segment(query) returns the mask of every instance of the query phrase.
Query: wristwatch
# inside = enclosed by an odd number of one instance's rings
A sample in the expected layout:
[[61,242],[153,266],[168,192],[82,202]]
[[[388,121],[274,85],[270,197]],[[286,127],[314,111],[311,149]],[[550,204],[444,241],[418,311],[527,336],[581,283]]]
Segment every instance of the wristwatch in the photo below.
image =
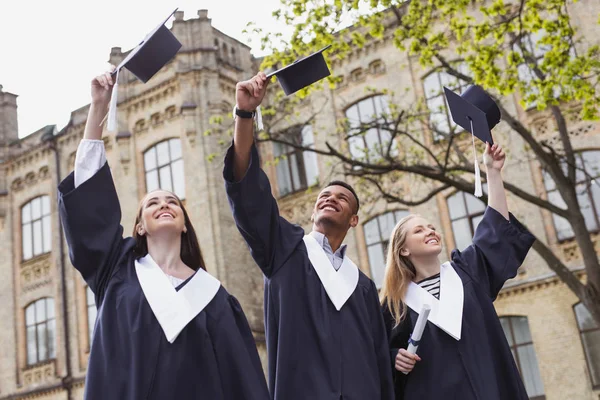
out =
[[241,118],[250,119],[254,117],[256,113],[256,111],[248,111],[242,110],[236,107],[235,105],[234,109],[235,115],[241,117]]

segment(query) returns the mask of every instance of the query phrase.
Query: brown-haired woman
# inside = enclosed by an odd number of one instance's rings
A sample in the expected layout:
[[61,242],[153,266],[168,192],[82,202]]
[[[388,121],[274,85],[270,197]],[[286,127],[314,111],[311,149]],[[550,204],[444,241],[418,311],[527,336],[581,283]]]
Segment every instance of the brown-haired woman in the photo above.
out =
[[[488,206],[473,238],[473,244],[462,251],[453,250],[450,261],[441,265],[438,258],[442,250],[441,237],[433,225],[421,216],[411,215],[399,221],[392,233],[388,250],[386,273],[382,293],[383,312],[388,330],[394,368],[396,399],[516,400],[528,397],[493,305],[495,299],[506,280],[515,276],[534,240],[533,236],[509,213],[501,175],[506,155],[499,146],[486,144],[484,162],[487,170]],[[406,350],[423,303],[432,306],[427,323],[419,344],[418,355],[411,355]]]
[[108,106],[113,84],[109,73],[94,78],[92,82],[92,99],[84,136],[76,154],[75,169],[59,186],[60,213],[72,263],[81,274],[95,295],[98,310],[86,379],[85,399],[241,399],[264,400],[269,398],[266,382],[250,328],[239,303],[221,285],[219,281],[207,273],[195,232],[183,204],[175,194],[161,189],[148,193],[141,202],[134,227],[133,237],[123,238],[120,204],[105,154],[100,124]]

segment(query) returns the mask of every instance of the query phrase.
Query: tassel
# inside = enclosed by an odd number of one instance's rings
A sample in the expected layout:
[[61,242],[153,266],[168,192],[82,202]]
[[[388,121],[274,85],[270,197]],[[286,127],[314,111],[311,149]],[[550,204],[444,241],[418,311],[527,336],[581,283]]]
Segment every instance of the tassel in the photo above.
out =
[[477,159],[475,159],[475,164],[474,162],[475,168],[475,190],[474,195],[478,198],[482,196],[482,185],[481,180],[480,171]]
[[107,132],[115,132],[117,129],[117,109],[118,87],[118,80],[119,72],[117,69],[117,73],[115,79],[115,83],[113,87],[108,114],[107,127]]
[[474,196],[478,198],[482,196],[482,187],[481,176],[475,145],[475,137],[473,127],[473,123],[470,118],[470,124],[472,136],[472,145],[474,161],[475,177],[475,187]]
[[255,120],[256,118],[257,128],[258,133],[264,129],[262,120],[262,116],[260,108],[260,106],[257,106],[256,111]]

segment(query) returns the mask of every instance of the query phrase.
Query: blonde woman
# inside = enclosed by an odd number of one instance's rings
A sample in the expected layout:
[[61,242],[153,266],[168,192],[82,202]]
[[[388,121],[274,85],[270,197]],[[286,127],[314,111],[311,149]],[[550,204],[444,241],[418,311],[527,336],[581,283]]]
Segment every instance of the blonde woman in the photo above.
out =
[[[440,265],[439,256],[442,250],[440,234],[430,222],[418,215],[407,216],[399,222],[392,233],[388,252],[386,273],[382,294],[383,311],[389,336],[394,374],[396,399],[518,400],[528,397],[493,305],[496,296],[506,281],[515,276],[535,239],[509,212],[501,175],[506,156],[500,146],[486,144],[484,162],[487,170],[488,206],[474,236],[472,245],[462,251],[454,250],[450,261]],[[431,305],[431,312],[419,345],[418,355],[410,355],[406,349],[423,303]]]

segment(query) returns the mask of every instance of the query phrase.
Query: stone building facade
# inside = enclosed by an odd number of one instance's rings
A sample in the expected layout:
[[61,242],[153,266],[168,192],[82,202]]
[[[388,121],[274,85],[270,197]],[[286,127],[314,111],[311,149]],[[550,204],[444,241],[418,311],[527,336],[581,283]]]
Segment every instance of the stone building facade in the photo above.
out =
[[[196,228],[208,269],[241,302],[254,333],[261,356],[266,363],[262,314],[262,277],[234,225],[223,187],[222,160],[225,137],[215,130],[210,117],[229,112],[233,106],[236,82],[253,76],[260,62],[252,57],[250,48],[212,27],[207,11],[200,10],[197,17],[185,20],[182,12],[177,12],[171,29],[184,45],[174,60],[145,85],[126,72],[120,74],[118,132],[104,136],[109,161],[121,203],[125,233],[130,233],[139,202],[147,190],[160,186],[174,191],[183,198]],[[71,267],[57,212],[56,185],[72,170],[76,148],[83,134],[88,105],[72,112],[68,125],[59,132],[51,125],[23,138],[18,139],[16,96],[0,89],[0,247],[4,256],[0,258],[0,399],[81,399],[95,314],[93,299],[79,274]],[[600,397],[600,328],[590,320],[574,296],[532,250],[518,276],[507,283],[495,304],[532,398],[593,400]],[[344,76],[340,86],[315,93],[299,115],[316,115],[312,122],[294,131],[300,141],[318,146],[325,140],[343,147],[335,121],[344,117],[357,119],[383,107],[391,95],[381,95],[385,89],[394,88],[396,104],[409,105],[421,99],[434,106],[438,100],[430,93],[447,78],[425,69],[394,47],[391,36],[357,49],[346,60],[331,62],[333,74]],[[379,286],[383,273],[383,251],[395,222],[409,211],[425,215],[442,229],[445,259],[452,248],[467,246],[484,206],[471,195],[444,191],[424,205],[407,209],[375,200],[361,206],[360,225],[347,236],[348,254]],[[265,143],[259,149],[283,215],[310,230],[310,216],[319,183],[344,176],[341,169],[319,156]],[[549,214],[510,196],[509,207],[574,270],[582,270],[581,260],[569,232]],[[530,158],[521,143],[502,123],[495,131],[496,140],[510,149],[504,179],[541,197],[553,196],[537,160]],[[575,148],[582,151],[584,166],[600,165],[600,125],[571,119],[569,128]],[[555,131],[545,114],[519,109],[516,95],[507,106],[540,136],[554,137]],[[600,29],[590,9],[592,1],[581,1],[573,7],[572,19],[585,36],[600,39]],[[600,190],[589,191],[589,213],[600,225]],[[127,54],[113,47],[109,61],[115,65]],[[426,190],[414,182],[399,182],[416,190]],[[289,155],[277,163],[268,162],[283,153]]]

